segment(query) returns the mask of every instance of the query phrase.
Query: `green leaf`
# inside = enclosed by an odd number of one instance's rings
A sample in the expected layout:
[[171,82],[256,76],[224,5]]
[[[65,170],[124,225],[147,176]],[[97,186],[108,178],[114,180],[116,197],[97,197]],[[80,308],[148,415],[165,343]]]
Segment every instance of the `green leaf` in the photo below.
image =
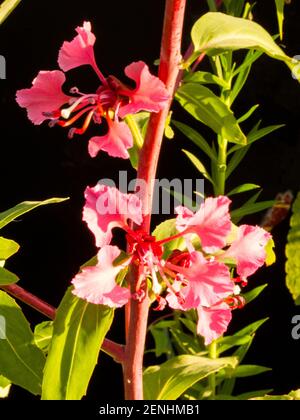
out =
[[200,173],[208,180],[214,185],[214,181],[212,179],[210,175],[207,171],[205,167],[202,163],[196,156],[189,152],[185,150],[182,150],[189,159]]
[[211,160],[217,161],[217,158],[212,149],[202,135],[198,133],[198,132],[187,125],[183,123],[176,121],[173,120],[173,124],[189,139],[205,153],[209,156]]
[[244,184],[243,184],[235,188],[228,193],[227,196],[231,196],[237,194],[247,192],[256,189],[261,188],[259,185],[248,183]]
[[36,326],[34,330],[34,341],[37,347],[41,349],[44,353],[48,353],[49,348],[53,334],[53,321],[46,321],[36,325]]
[[277,17],[279,29],[280,37],[281,41],[283,38],[283,30],[284,14],[284,10],[285,0],[275,0],[276,7],[277,11]]
[[228,83],[224,80],[213,74],[213,73],[201,71],[198,71],[193,73],[188,73],[184,78],[184,83],[190,82],[194,83],[207,84],[216,84],[226,89],[230,89]]
[[2,317],[0,321],[0,335],[6,339],[0,339],[0,374],[2,375],[14,384],[22,387],[36,395],[41,394],[41,389],[43,370],[45,362],[45,358],[42,352],[34,343],[33,335],[28,322],[24,316],[20,308],[11,296],[0,290],[0,316]]
[[13,255],[18,251],[20,247],[15,241],[0,237],[0,260],[5,260],[12,256]]
[[252,398],[254,400],[300,400],[300,389],[293,391],[286,395],[266,395],[262,397]]
[[1,213],[0,214],[0,229],[2,228],[18,217],[40,206],[51,204],[60,203],[65,201],[69,199],[67,198],[53,198],[43,201],[39,201],[33,202],[27,201],[23,202],[8,210]]
[[149,113],[144,112],[134,115],[128,115],[124,118],[132,134],[133,140],[133,147],[128,150],[131,164],[134,169],[137,169],[139,160],[139,154],[141,149],[143,145],[145,133],[144,131],[148,124],[149,117]]
[[222,380],[226,378],[241,378],[255,376],[272,370],[271,368],[255,365],[240,365],[233,369],[228,369],[224,371],[222,371],[217,374],[218,380]]
[[183,393],[195,383],[220,370],[228,366],[235,367],[237,363],[236,358],[227,358],[211,359],[194,355],[180,355],[169,360],[161,365],[151,366],[146,369],[144,373],[144,391],[146,400],[175,400],[180,397]]
[[169,357],[173,355],[173,350],[168,330],[165,328],[159,328],[159,325],[155,325],[150,326],[149,330],[153,336],[155,344],[155,357],[159,357],[165,354]]
[[[179,233],[176,228],[176,219],[170,219],[163,222],[156,227],[152,234],[157,239],[155,240],[160,241],[175,235]],[[186,247],[184,239],[180,237],[180,238],[175,239],[164,244],[164,258],[167,258],[171,254],[173,250],[178,249],[183,251]]]
[[19,280],[18,276],[6,269],[2,267],[0,267],[0,285],[3,286],[13,284],[18,282]]
[[291,218],[290,225],[290,229],[287,240],[286,250],[285,250],[287,259],[285,268],[286,272],[286,283],[289,290],[296,304],[300,304],[299,300],[300,296],[300,192],[299,192],[293,205],[292,210],[293,213]]
[[234,17],[221,13],[207,13],[200,18],[193,26],[191,34],[195,52],[187,64],[191,64],[201,53],[205,52],[210,55],[214,55],[223,51],[242,49],[253,49],[261,51],[273,58],[285,62],[291,70],[296,66],[292,58],[288,57],[280,47],[276,44],[271,36],[263,27],[252,21],[238,17]]
[[264,201],[244,206],[239,209],[231,211],[231,215],[232,219],[236,220],[248,215],[257,213],[270,208],[275,204],[274,200],[270,201]]
[[103,341],[112,323],[114,311],[107,307],[100,305],[94,305],[87,302],[74,296],[70,287],[57,310],[57,315],[53,325],[53,336],[50,347],[44,372],[42,400],[79,400],[85,395],[89,382],[97,361],[99,352]]
[[250,291],[246,293],[243,293],[243,297],[245,298],[247,304],[251,302],[257,298],[265,289],[268,285],[269,284],[265,284],[261,286],[259,286]]
[[249,119],[259,106],[258,104],[250,108],[250,110],[237,120],[239,124],[247,120],[248,119]]
[[226,180],[238,166],[244,158],[249,150],[250,146],[248,144],[248,146],[241,148],[235,152],[228,164],[226,172]]
[[217,340],[218,346],[218,353],[222,353],[228,350],[233,347],[248,344],[251,340],[256,332],[269,318],[266,318],[255,322],[244,328],[231,336],[222,337]]
[[214,131],[230,142],[240,144],[246,144],[247,140],[240,128],[235,118],[233,113],[225,103],[209,89],[199,84],[193,83],[188,83],[182,85],[177,91],[176,98],[185,110],[191,114],[195,118],[211,128]]
[[0,24],[2,24],[6,19],[13,11],[21,1],[22,0],[5,0],[1,3],[0,8]]
[[263,396],[273,391],[273,389],[264,389],[266,390],[253,391],[241,394],[240,394],[236,397],[240,400],[248,400],[252,398],[259,397]]
[[8,397],[11,386],[11,382],[6,378],[2,376],[0,376],[0,399],[2,398],[6,398]]
[[237,74],[237,77],[230,92],[229,99],[231,104],[231,106],[243,88],[247,80],[251,70],[252,66],[256,60],[257,61],[261,56],[263,52],[250,50],[247,54],[245,59],[243,63],[234,73],[234,75]]

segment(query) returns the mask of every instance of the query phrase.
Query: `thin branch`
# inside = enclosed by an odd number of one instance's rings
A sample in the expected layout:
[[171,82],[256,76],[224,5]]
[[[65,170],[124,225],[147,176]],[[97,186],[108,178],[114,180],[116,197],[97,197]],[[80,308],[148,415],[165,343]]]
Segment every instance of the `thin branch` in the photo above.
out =
[[[56,314],[56,308],[50,305],[36,296],[17,285],[13,284],[14,285],[2,286],[0,288],[2,289],[19,300],[28,305],[48,318],[54,321]],[[124,346],[107,339],[104,339],[101,349],[103,351],[112,357],[115,361],[119,363],[123,363],[125,353]]]

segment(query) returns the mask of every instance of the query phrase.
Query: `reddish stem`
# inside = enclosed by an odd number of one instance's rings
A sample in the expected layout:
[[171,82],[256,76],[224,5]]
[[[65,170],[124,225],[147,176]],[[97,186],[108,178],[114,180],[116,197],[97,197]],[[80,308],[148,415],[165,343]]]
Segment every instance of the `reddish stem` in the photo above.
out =
[[[56,308],[55,308],[29,292],[14,283],[13,285],[1,286],[1,290],[2,289],[19,300],[26,304],[30,306],[50,319],[54,321],[56,314]],[[102,345],[102,350],[114,358],[114,360],[120,363],[124,362],[124,346],[123,346],[105,338]]]
[[[143,224],[139,228],[144,230],[150,233],[151,213],[153,198],[153,181],[156,175],[157,165],[166,122],[174,94],[176,83],[180,69],[181,55],[181,45],[182,33],[186,0],[166,0],[165,15],[160,58],[159,77],[165,84],[170,95],[170,99],[168,104],[163,111],[157,114],[152,114],[150,119],[146,137],[140,156],[140,161],[137,178],[145,181],[147,187],[146,191],[139,192],[143,203],[144,217]],[[124,375],[125,398],[128,400],[139,400],[143,399],[143,382],[142,378],[143,362],[149,307],[149,299],[147,297],[141,301],[131,300],[130,305],[130,314],[128,336],[125,353],[126,357],[123,365]],[[131,289],[134,293],[138,280],[138,270],[133,268],[131,274]],[[147,296],[146,284],[145,286],[145,292]]]

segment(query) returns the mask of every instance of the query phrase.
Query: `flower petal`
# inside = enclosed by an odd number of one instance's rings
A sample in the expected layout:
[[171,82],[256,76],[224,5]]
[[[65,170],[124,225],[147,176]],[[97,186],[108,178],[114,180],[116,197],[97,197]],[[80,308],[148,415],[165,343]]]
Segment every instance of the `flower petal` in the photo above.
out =
[[228,250],[223,254],[222,258],[230,257],[235,259],[237,263],[237,274],[242,277],[247,277],[253,274],[260,267],[265,263],[266,255],[265,247],[270,239],[272,238],[272,235],[259,226],[242,225],[238,228],[237,237]]
[[203,250],[208,253],[213,253],[225,246],[227,237],[231,230],[231,223],[229,211],[229,207],[231,200],[224,196],[220,196],[215,198],[210,197],[206,199],[204,203],[202,203],[200,209],[194,214],[189,209],[180,206],[176,208],[177,215],[176,224],[177,230],[180,232],[187,231],[187,233],[195,233],[200,237]]
[[83,220],[87,223],[89,228],[95,236],[97,246],[101,247],[110,243],[112,236],[112,229],[115,227],[126,227],[128,218],[138,225],[142,224],[142,207],[140,199],[135,194],[124,194],[118,191],[116,188],[105,185],[97,184],[94,188],[87,187],[85,193],[86,203],[83,210]]
[[105,246],[98,252],[98,264],[93,267],[86,267],[71,281],[74,286],[73,294],[91,303],[106,305],[110,307],[120,307],[126,304],[130,297],[130,293],[129,289],[118,286],[115,280],[117,275],[124,267],[124,265],[113,266],[113,262],[120,254],[120,250],[115,246]]
[[62,87],[65,81],[65,76],[63,72],[57,70],[55,71],[40,71],[37,76],[33,81],[31,88],[27,89],[18,90],[16,96],[16,100],[19,105],[20,106],[27,109],[28,117],[34,124],[38,125],[50,118],[44,115],[44,113],[51,113],[58,110],[63,104],[68,103],[70,96],[63,94]]
[[96,39],[94,34],[91,31],[91,22],[84,22],[82,27],[77,27],[76,31],[78,34],[71,42],[65,41],[62,46],[59,52],[58,61],[59,66],[63,71],[67,71],[74,68],[84,65],[90,65],[94,68],[95,62],[94,50],[93,47]]
[[225,303],[223,302],[208,308],[202,306],[198,306],[197,310],[198,314],[197,333],[205,338],[205,345],[208,345],[221,336],[226,332],[229,324],[232,318],[232,313],[230,307]]
[[200,252],[193,252],[191,255],[191,266],[182,270],[182,272],[188,281],[188,285],[181,291],[185,299],[184,307],[188,309],[198,307],[199,305],[208,306],[213,305],[232,294],[234,290],[234,284],[230,277],[230,273],[228,268],[225,264],[214,261],[207,261]]
[[133,146],[133,140],[131,132],[129,128],[126,123],[122,122],[112,121],[111,120],[107,122],[109,126],[108,133],[104,136],[100,136],[92,137],[89,142],[88,146],[88,150],[91,157],[95,157],[101,149],[106,152],[111,156],[120,158],[128,159],[129,155],[127,150]]
[[149,70],[148,66],[142,61],[134,62],[125,68],[125,74],[136,82],[136,88],[132,90],[128,89],[120,90],[120,93],[129,97],[130,103],[121,107],[119,113],[120,117],[123,118],[128,114],[136,113],[142,110],[152,112],[159,112],[165,107],[169,98],[169,95],[163,82],[159,78],[152,75]]
[[[229,269],[225,264],[214,261],[209,261],[205,259],[201,252],[196,251],[190,254],[191,266],[187,268],[181,267],[177,267],[177,270],[184,279],[187,280],[187,285],[180,290],[180,294],[185,302],[174,305],[174,296],[167,299],[171,307],[178,309],[179,307],[184,310],[196,308],[200,305],[208,307],[214,305],[234,293],[234,283],[231,279]],[[178,283],[176,283],[176,292],[178,292]]]

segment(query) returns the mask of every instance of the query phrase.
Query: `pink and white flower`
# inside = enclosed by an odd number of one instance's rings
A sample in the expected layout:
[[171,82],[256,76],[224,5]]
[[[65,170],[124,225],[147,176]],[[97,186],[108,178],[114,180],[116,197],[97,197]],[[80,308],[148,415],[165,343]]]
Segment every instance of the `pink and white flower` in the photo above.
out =
[[[64,127],[69,127],[78,121],[83,120],[81,128],[72,127],[69,131],[69,139],[76,134],[84,134],[92,121],[97,125],[101,124],[104,119],[107,123],[107,134],[92,137],[89,142],[88,150],[91,157],[95,157],[101,149],[111,156],[126,159],[130,157],[128,151],[133,145],[133,138],[130,130],[126,124],[119,119],[124,119],[128,114],[133,114],[142,110],[152,112],[159,112],[165,107],[170,98],[163,82],[151,74],[147,65],[143,61],[134,62],[125,68],[125,74],[136,83],[136,87],[132,89],[128,87],[113,76],[105,77],[96,64],[94,52],[95,36],[92,32],[90,22],[84,22],[83,26],[76,28],[77,36],[70,42],[64,42],[59,52],[58,63],[62,71],[44,71],[39,73],[31,88],[19,90],[16,96],[17,103],[22,107],[27,109],[29,119],[35,124],[39,124],[48,119],[50,126],[58,125]],[[84,65],[90,65],[99,78],[100,84],[93,93],[82,93],[75,87],[70,90],[70,95],[65,95],[62,89],[65,79],[65,72]]]

